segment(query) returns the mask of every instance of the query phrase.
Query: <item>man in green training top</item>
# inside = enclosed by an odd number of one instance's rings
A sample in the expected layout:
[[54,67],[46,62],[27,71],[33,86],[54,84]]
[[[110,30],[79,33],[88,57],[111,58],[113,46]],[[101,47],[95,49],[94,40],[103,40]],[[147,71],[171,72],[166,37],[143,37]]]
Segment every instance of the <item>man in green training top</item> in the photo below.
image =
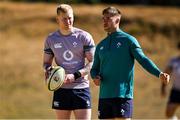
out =
[[169,82],[169,75],[160,71],[156,65],[148,58],[144,54],[141,47],[136,39],[132,36],[120,30],[119,25],[121,16],[121,12],[117,8],[113,7],[108,7],[102,11],[103,17],[104,29],[109,35],[104,39],[97,45],[95,53],[93,66],[91,70],[91,75],[93,80],[96,85],[100,85],[99,104],[98,108],[99,114],[99,119],[111,119],[115,118],[130,119],[132,118],[133,100],[134,70],[134,60],[136,59],[142,66],[145,69],[150,73],[158,77],[166,84]]

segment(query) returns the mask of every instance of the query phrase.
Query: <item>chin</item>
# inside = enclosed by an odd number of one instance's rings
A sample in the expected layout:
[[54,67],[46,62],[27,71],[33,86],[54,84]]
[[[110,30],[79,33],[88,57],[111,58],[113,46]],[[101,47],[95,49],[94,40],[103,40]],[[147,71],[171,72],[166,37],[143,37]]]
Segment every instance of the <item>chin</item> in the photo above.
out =
[[104,27],[105,32],[107,30],[109,29],[106,27]]
[[109,29],[108,28],[104,28],[105,31],[108,32],[109,32]]
[[70,30],[72,27],[71,26],[67,26],[63,29],[68,30]]

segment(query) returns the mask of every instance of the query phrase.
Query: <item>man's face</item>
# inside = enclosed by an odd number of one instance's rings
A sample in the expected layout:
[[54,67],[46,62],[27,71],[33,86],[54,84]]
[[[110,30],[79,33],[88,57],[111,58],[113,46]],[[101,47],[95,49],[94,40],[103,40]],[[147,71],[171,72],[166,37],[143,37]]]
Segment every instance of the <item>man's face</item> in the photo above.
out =
[[58,15],[56,19],[57,19],[57,23],[58,23],[60,28],[64,30],[68,30],[72,28],[74,19],[73,17],[73,13],[71,12],[65,13],[61,12],[60,15]]
[[103,20],[104,30],[107,32],[112,32],[117,28],[115,27],[119,26],[119,22],[116,21],[119,19],[117,16],[110,15],[112,14],[104,14],[102,18]]

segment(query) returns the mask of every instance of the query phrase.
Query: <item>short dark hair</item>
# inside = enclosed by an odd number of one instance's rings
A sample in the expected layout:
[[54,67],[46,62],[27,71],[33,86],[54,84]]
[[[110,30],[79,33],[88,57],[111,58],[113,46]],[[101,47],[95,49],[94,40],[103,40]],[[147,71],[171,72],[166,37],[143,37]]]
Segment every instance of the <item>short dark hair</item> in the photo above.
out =
[[111,6],[106,8],[105,8],[102,13],[103,15],[106,14],[110,14],[114,16],[117,15],[121,15],[120,9],[119,11],[117,8]]

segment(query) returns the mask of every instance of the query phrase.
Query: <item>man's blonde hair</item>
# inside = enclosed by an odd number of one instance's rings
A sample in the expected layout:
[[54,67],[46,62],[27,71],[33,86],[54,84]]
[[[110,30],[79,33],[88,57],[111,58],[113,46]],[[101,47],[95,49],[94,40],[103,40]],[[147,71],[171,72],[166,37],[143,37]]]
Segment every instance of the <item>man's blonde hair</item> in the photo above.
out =
[[72,12],[73,14],[73,10],[71,6],[67,4],[60,4],[57,8],[57,15],[60,15],[61,12],[65,13]]

